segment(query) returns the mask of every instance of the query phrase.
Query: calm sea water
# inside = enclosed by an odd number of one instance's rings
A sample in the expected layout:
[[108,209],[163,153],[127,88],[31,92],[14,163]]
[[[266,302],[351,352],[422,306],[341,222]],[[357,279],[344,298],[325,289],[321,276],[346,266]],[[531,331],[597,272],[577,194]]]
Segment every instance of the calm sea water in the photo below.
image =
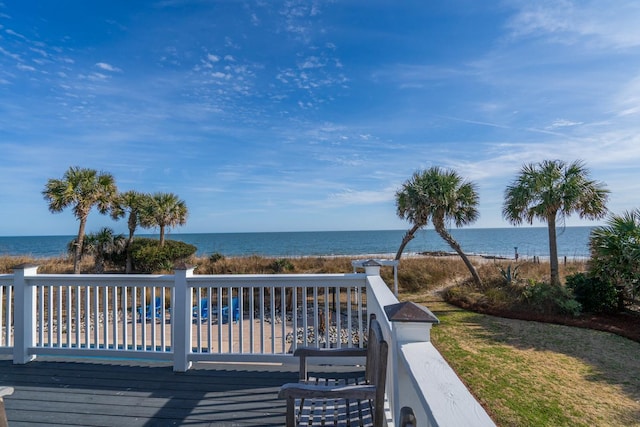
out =
[[[227,256],[261,255],[266,256],[369,255],[395,255],[404,234],[406,230],[387,230],[383,231],[284,232],[256,233],[219,233],[169,234],[168,238],[182,241],[195,245],[198,249],[197,254],[201,256],[217,252]],[[461,245],[465,252],[470,254],[489,255],[513,257],[516,246],[521,257],[548,256],[548,245],[547,228],[513,228],[475,229],[454,229],[450,232]],[[76,236],[23,236],[19,237],[0,237],[0,255],[29,255],[35,257],[48,257],[61,255],[65,253],[67,243]],[[588,241],[592,227],[567,227],[558,231],[558,242],[559,256],[573,258],[589,256]],[[417,253],[427,251],[451,251],[448,245],[432,230],[421,230],[405,249],[405,253]],[[140,235],[147,237],[157,237],[152,235]]]

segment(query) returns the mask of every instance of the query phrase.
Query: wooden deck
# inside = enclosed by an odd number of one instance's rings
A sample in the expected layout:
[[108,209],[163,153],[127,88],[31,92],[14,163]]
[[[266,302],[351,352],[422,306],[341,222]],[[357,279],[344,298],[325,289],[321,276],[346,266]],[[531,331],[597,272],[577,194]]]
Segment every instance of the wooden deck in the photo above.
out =
[[0,359],[0,384],[15,387],[14,395],[4,398],[10,427],[30,426],[188,426],[284,426],[286,408],[285,401],[277,398],[279,387],[284,383],[297,381],[297,364],[283,365],[239,365],[199,363],[186,373],[173,373],[170,363],[116,360],[80,359],[73,361],[62,361],[51,358],[40,358],[26,365],[13,365],[12,360]]

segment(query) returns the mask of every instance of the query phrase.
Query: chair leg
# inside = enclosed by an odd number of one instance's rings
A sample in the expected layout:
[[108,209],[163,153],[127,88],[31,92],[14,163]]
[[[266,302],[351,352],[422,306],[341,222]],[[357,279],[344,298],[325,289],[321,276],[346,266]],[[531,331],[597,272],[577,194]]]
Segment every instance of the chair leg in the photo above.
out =
[[287,409],[286,416],[286,427],[295,427],[295,398],[289,397],[287,397],[286,404]]

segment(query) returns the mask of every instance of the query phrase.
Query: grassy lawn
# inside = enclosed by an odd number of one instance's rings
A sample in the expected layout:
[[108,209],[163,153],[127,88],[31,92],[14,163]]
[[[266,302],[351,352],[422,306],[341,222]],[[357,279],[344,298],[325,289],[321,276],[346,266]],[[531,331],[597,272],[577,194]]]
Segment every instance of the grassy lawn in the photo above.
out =
[[499,318],[466,311],[445,303],[438,297],[427,294],[408,294],[401,297],[429,307],[439,318],[442,323],[432,328],[432,341],[499,426],[640,426],[640,344],[612,334],[584,329],[555,325]]

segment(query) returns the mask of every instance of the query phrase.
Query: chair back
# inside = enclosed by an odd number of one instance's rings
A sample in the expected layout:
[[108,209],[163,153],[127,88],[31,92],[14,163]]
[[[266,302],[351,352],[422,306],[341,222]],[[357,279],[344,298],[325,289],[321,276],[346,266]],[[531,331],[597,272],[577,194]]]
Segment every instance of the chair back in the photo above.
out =
[[384,400],[387,372],[388,344],[384,339],[381,327],[373,314],[370,320],[367,348],[366,365],[366,370],[365,374],[367,383],[377,386],[376,387],[375,409],[374,420],[377,423],[384,418]]

